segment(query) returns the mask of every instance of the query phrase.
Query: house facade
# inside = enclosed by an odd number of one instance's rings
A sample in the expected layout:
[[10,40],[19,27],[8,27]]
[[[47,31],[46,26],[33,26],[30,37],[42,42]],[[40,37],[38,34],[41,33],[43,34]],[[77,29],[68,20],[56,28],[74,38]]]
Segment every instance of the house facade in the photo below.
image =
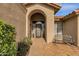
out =
[[17,42],[21,41],[24,37],[39,38],[44,38],[44,40],[48,43],[55,42],[57,41],[62,43],[63,42],[67,41],[69,38],[69,41],[68,42],[73,44],[74,45],[79,46],[79,33],[78,35],[79,31],[79,18],[78,13],[79,15],[79,10],[76,10],[74,11],[70,14],[66,16],[55,16],[56,13],[60,10],[61,6],[57,4],[51,3],[42,3],[44,4],[40,3],[26,3],[22,4],[0,4],[0,18],[4,20],[6,23],[14,25],[16,29],[16,42]]

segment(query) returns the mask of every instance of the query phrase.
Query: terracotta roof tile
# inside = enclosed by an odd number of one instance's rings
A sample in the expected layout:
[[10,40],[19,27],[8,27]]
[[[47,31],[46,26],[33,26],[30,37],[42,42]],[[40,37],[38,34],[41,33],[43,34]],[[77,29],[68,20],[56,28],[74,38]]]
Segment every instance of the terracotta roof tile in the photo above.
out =
[[74,10],[72,13],[71,13],[63,17],[63,20],[65,20],[69,18],[79,14],[79,9]]
[[74,12],[78,14],[79,14],[79,9],[76,9]]
[[[43,4],[48,4],[48,5],[53,7],[57,9],[60,9],[62,7],[58,4],[54,3],[40,3]],[[23,3],[23,5],[36,4],[34,3]],[[39,2],[38,4],[40,4]]]
[[62,21],[63,16],[54,16],[55,21]]
[[62,7],[58,4],[54,3],[47,3],[47,4],[56,8],[60,9]]
[[65,16],[55,16],[55,18],[61,19]]

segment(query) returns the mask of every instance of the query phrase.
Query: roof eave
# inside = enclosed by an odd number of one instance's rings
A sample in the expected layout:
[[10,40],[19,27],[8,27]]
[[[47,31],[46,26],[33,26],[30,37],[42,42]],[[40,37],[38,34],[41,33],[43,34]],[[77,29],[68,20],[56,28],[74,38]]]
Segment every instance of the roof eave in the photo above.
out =
[[[53,3],[43,3],[46,4],[54,8],[55,12],[55,13],[62,7],[60,5]],[[34,3],[24,3],[26,4],[22,4],[25,5],[32,4]]]
[[63,21],[67,20],[72,17],[79,15],[79,12],[75,10],[76,11],[74,11],[71,13],[63,17]]
[[59,10],[60,10],[61,6],[57,4],[53,3],[46,3],[49,5],[53,7],[54,7],[55,13]]

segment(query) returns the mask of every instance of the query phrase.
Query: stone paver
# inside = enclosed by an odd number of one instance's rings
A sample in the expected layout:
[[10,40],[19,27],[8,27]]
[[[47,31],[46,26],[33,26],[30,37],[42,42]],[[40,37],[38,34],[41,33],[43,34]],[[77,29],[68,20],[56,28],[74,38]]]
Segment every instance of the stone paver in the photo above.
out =
[[33,44],[32,45],[29,52],[29,56],[79,56],[79,48],[75,46],[72,46],[67,44],[63,44],[51,43],[47,44],[43,38],[39,38],[41,39],[32,39]]

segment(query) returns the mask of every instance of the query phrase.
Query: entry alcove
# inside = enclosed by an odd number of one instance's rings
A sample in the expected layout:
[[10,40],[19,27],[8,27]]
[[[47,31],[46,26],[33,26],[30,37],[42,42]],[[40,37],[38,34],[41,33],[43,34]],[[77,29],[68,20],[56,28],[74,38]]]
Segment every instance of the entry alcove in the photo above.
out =
[[31,38],[44,38],[45,40],[46,34],[46,22],[45,17],[42,13],[36,12],[37,13],[33,13],[30,18],[30,34]]

